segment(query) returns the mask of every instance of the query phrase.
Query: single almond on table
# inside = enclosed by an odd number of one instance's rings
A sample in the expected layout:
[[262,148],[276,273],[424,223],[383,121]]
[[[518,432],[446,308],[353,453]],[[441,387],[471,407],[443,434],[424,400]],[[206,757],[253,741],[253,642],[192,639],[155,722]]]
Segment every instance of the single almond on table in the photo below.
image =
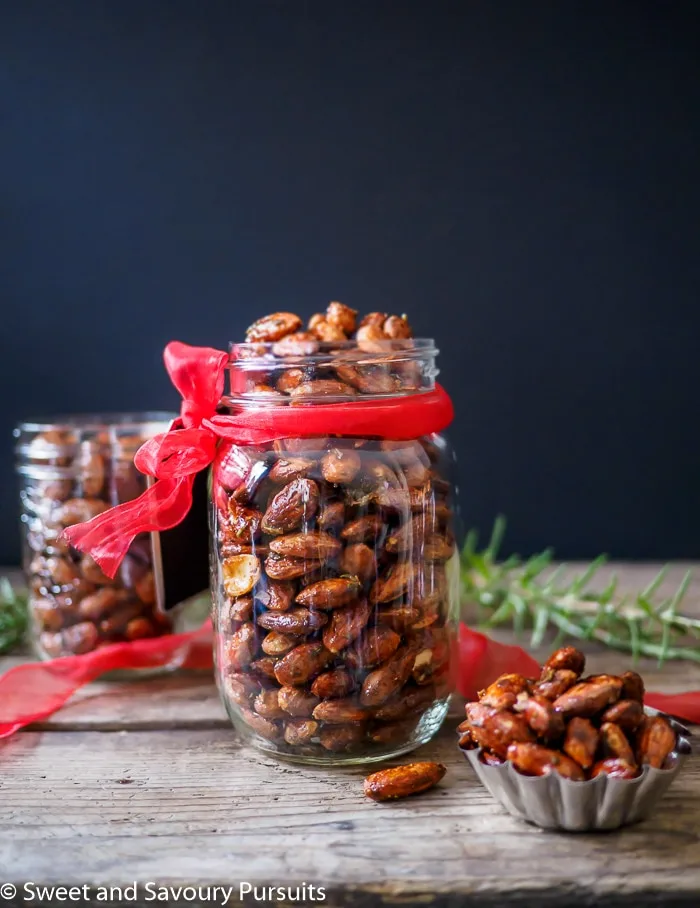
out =
[[364,780],[364,792],[366,796],[376,801],[382,801],[398,799],[425,791],[433,787],[442,779],[446,772],[446,767],[442,764],[431,762],[417,762],[375,772]]

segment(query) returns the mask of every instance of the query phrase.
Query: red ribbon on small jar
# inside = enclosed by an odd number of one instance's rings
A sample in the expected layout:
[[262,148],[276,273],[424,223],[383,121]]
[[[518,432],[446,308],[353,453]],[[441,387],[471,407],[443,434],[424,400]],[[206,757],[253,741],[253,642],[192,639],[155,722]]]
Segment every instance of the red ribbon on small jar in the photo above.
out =
[[376,400],[361,400],[309,406],[272,406],[244,409],[232,414],[216,414],[222,396],[228,355],[212,348],[190,346],[179,342],[171,342],[165,348],[164,357],[166,369],[182,398],[181,414],[168,431],[149,440],[137,452],[134,463],[141,472],[155,478],[156,482],[138,498],[115,507],[86,522],[66,528],[63,535],[78,551],[89,552],[108,577],[113,577],[133,540],[139,533],[168,530],[180,523],[191,507],[193,482],[196,475],[214,462],[219,438],[244,445],[257,445],[288,437],[307,438],[326,435],[373,436],[381,439],[408,440],[443,431],[453,420],[453,403],[442,387],[436,384],[433,390]]

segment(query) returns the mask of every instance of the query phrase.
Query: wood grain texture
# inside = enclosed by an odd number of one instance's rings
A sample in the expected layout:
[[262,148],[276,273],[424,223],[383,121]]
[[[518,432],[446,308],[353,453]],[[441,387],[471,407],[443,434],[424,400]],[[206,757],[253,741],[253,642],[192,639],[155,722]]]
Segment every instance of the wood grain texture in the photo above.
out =
[[436,741],[419,750],[420,758],[444,761],[449,771],[440,786],[424,796],[381,806],[362,796],[363,770],[306,768],[280,762],[239,746],[232,731],[22,733],[6,742],[0,751],[0,865],[14,880],[124,884],[133,880],[179,880],[193,884],[245,880],[285,885],[302,881],[374,890],[378,895],[409,898],[424,890],[462,895],[526,890],[531,894],[575,882],[593,894],[661,889],[669,893],[700,893],[697,792],[700,788],[700,769],[694,760],[676,781],[653,820],[614,834],[572,836],[547,833],[510,818],[480,786],[456,748],[453,734],[447,727]]
[[[381,905],[442,906],[603,905],[642,908],[658,904],[696,907],[700,900],[700,759],[692,757],[650,821],[612,833],[581,835],[547,833],[510,817],[480,785],[455,746],[454,727],[462,714],[458,701],[438,739],[401,761],[432,758],[448,765],[447,776],[435,790],[416,798],[385,805],[369,801],[362,794],[363,769],[302,767],[285,763],[242,746],[227,721],[210,677],[179,675],[137,681],[92,684],[40,728],[22,732],[0,744],[0,881],[124,885],[137,881],[210,886],[244,881],[266,886],[290,886],[304,882],[327,887],[326,905],[371,908]],[[650,660],[638,666],[651,690],[670,691],[700,689],[700,666],[671,662],[661,670]],[[588,655],[590,670],[620,671],[632,664],[629,656],[595,648]],[[624,580],[636,589],[655,569],[645,566],[626,571]],[[0,671],[14,660],[0,660]]]

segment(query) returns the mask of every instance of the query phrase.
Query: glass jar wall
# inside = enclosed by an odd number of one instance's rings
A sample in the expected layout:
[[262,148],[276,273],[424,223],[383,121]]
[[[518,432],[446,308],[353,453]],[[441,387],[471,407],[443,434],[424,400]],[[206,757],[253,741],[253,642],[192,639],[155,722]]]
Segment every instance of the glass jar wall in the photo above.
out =
[[[243,737],[260,748],[298,761],[322,763],[366,762],[409,751],[433,737],[446,713],[451,681],[451,640],[455,625],[459,590],[451,481],[452,452],[440,435],[408,439],[336,436],[292,437],[253,447],[222,441],[212,474],[212,580],[218,685],[229,715]],[[286,345],[282,355],[269,344],[245,344],[233,348],[230,375],[232,393],[221,402],[223,411],[279,406],[302,407],[419,394],[434,387],[436,351],[431,341],[412,341],[369,352],[350,344],[315,344],[313,353]]]
[[29,589],[29,607],[34,648],[43,659],[89,652],[105,644],[157,636],[171,632],[173,620],[161,610],[162,578],[157,545],[149,533],[135,539],[114,580],[105,575],[90,555],[77,552],[60,536],[64,528],[96,516],[112,506],[133,499],[146,489],[147,478],[134,467],[133,457],[144,440],[167,430],[175,415],[158,413],[68,417],[47,422],[21,424],[15,431],[17,468],[20,478],[21,521],[23,530],[23,564]]

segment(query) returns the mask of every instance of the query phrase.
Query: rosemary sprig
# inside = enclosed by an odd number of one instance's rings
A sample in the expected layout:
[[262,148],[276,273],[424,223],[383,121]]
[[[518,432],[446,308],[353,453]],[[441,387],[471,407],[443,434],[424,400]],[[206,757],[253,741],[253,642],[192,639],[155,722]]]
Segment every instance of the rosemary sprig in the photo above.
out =
[[22,641],[27,628],[28,620],[26,597],[15,591],[7,578],[0,578],[0,654],[9,652]]
[[578,576],[564,583],[565,564],[553,569],[553,551],[549,549],[526,560],[514,555],[502,561],[497,561],[506,528],[505,518],[498,516],[488,544],[483,550],[477,550],[478,536],[474,530],[468,534],[461,556],[463,604],[474,609],[479,623],[487,629],[508,624],[520,635],[527,626],[531,631],[530,645],[536,647],[542,644],[548,629],[557,631],[556,645],[568,638],[598,641],[612,648],[631,652],[635,658],[642,656],[657,658],[660,666],[666,659],[684,659],[700,663],[700,620],[679,614],[679,609],[692,577],[688,571],[675,593],[657,602],[653,597],[667,574],[667,567],[663,568],[647,587],[637,594],[620,596],[617,592],[617,577],[613,577],[604,589],[597,591],[591,586],[599,570],[607,561],[606,555],[597,558]]

